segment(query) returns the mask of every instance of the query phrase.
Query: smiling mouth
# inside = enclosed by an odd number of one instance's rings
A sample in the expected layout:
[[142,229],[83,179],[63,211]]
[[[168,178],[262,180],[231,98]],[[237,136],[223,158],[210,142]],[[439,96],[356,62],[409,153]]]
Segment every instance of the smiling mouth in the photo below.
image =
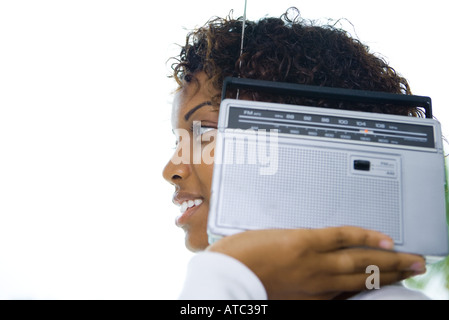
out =
[[191,200],[185,201],[181,203],[180,208],[181,215],[176,218],[176,224],[178,227],[182,227],[188,223],[188,221],[189,217],[193,215],[198,207],[203,203],[203,199],[194,199],[196,200]]
[[203,202],[201,199],[196,199],[194,200],[190,200],[182,202],[180,206],[180,211],[182,214],[188,210],[190,208],[198,206]]

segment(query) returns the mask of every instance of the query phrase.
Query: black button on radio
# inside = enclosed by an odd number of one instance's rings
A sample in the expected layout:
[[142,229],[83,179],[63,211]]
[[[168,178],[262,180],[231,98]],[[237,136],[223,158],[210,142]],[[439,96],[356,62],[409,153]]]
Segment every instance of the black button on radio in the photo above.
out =
[[364,160],[354,160],[354,170],[369,171],[370,171],[370,161]]

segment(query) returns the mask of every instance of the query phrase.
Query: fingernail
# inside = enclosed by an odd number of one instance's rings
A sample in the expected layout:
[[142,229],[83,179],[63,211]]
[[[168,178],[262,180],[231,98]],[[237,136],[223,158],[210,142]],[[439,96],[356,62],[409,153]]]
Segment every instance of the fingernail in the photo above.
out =
[[392,249],[394,247],[394,243],[390,240],[381,240],[379,244],[380,247],[384,249]]
[[415,274],[420,274],[425,273],[426,269],[426,267],[424,263],[420,262],[415,262],[409,267],[409,271],[410,270],[415,272]]
[[426,272],[426,270],[421,270],[419,271],[415,271],[414,274],[415,276],[425,274]]

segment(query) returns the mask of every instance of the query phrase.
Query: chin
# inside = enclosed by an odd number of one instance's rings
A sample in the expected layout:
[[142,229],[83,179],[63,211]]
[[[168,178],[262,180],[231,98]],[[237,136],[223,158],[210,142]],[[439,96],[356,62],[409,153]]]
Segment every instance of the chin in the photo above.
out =
[[186,234],[185,241],[185,245],[188,250],[192,252],[199,252],[203,251],[209,246],[207,234],[203,236],[199,237],[193,237],[187,233]]

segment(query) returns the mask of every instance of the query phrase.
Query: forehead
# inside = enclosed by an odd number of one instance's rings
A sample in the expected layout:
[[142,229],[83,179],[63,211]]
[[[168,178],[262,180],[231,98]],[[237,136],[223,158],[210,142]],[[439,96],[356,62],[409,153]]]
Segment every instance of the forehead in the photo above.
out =
[[204,76],[200,75],[196,77],[196,81],[193,81],[185,86],[177,92],[175,93],[172,108],[172,124],[175,129],[179,125],[181,121],[185,121],[184,116],[192,109],[201,104],[205,102],[211,101],[214,95],[215,95],[219,92],[213,89],[211,85],[209,80]]

